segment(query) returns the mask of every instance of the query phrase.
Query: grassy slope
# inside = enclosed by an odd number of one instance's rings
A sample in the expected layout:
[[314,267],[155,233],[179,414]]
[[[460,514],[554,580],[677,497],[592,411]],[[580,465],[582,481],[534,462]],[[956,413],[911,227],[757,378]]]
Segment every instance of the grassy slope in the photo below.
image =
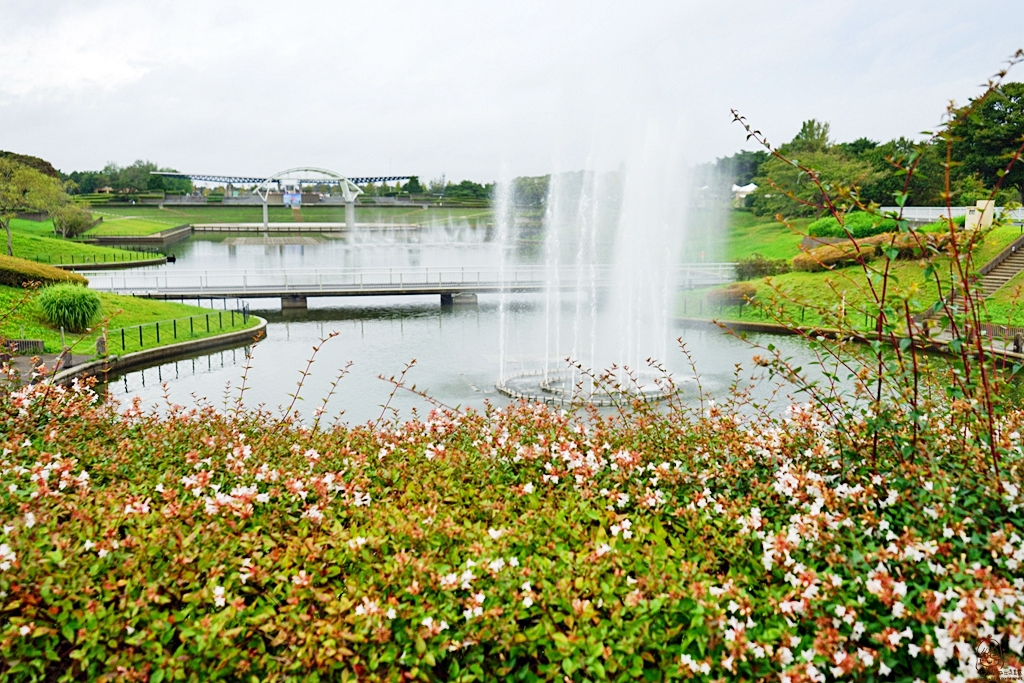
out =
[[[223,330],[219,327],[215,311],[188,305],[103,293],[99,293],[102,303],[102,317],[109,317],[107,324],[108,330],[161,321],[161,345],[187,340],[188,321],[179,322],[178,338],[174,339],[169,331],[165,332],[163,322],[198,315],[203,316],[202,322],[196,319],[194,339],[253,326],[257,323],[251,316],[248,325],[243,325],[239,315],[233,328],[226,319]],[[27,290],[0,286],[0,337],[15,338],[42,339],[47,353],[60,351],[60,332],[47,322],[37,301],[37,294],[33,293],[27,302],[21,303]],[[82,341],[75,347],[75,354],[91,356],[95,349],[95,339],[100,335],[100,329],[83,335],[66,335],[69,343],[81,337]],[[145,348],[156,346],[155,329],[150,327],[144,330]],[[138,332],[126,334],[127,351],[138,350]],[[119,333],[110,333],[110,353],[121,353]],[[208,335],[205,330],[205,314],[212,314],[212,331]]]
[[[868,281],[864,273],[856,266],[834,271],[817,273],[793,272],[771,278],[773,285],[790,298],[806,303],[806,308],[795,304],[787,304],[795,322],[811,325],[822,322],[813,309],[815,305],[836,311],[844,300],[847,313],[854,324],[864,325],[863,314],[859,313],[871,299],[866,293]],[[733,212],[728,239],[731,259],[757,252],[772,258],[792,258],[797,252],[801,236],[792,234],[780,223],[759,223],[755,216],[743,212]],[[889,272],[893,276],[888,293],[894,296],[909,295],[912,313],[924,310],[938,298],[938,288],[933,279],[925,279],[923,266],[918,261],[896,261]],[[678,313],[690,317],[720,317],[724,319],[750,318],[755,314],[748,308],[742,311],[737,306],[724,309],[712,308],[706,303],[707,289],[684,293],[679,300]],[[994,229],[975,250],[974,259],[976,267],[982,266],[1020,235],[1019,229],[1014,226]],[[1012,286],[997,292],[998,300],[990,300],[988,308],[991,319],[996,322],[1024,324],[1024,305],[1015,307],[1003,301],[1011,294]],[[758,299],[765,302],[776,295],[765,281],[753,282],[758,289]],[[936,269],[940,274],[948,272],[949,258],[937,258]],[[871,264],[879,269],[883,267],[884,261],[880,259]],[[1024,276],[1019,276],[1014,282],[1024,285]]]
[[103,217],[104,221],[88,232],[87,236],[114,235],[139,236],[152,234],[178,226],[188,221],[176,220],[172,216],[165,217],[148,217],[143,218],[131,216],[123,216],[105,211],[95,211],[94,215]]
[[794,220],[792,229],[774,220],[756,216],[747,211],[734,211],[729,213],[729,228],[726,238],[726,250],[727,260],[732,261],[748,257],[756,252],[769,259],[790,259],[799,253],[799,245],[803,237],[798,231],[803,230],[811,222],[808,218]]
[[17,219],[12,219],[11,225],[13,248],[15,256],[48,263],[70,263],[72,255],[79,261],[86,257],[103,261],[105,255],[110,261],[136,258],[149,258],[147,254],[81,243],[63,239],[54,235],[51,221],[39,222]]

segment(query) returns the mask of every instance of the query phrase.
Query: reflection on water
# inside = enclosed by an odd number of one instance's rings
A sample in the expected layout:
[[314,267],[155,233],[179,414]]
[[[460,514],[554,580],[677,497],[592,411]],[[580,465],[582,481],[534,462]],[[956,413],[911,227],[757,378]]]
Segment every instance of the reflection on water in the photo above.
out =
[[[388,402],[405,417],[432,406],[421,397],[381,379],[400,374],[409,361],[417,361],[406,380],[445,405],[483,407],[488,402],[504,406],[508,400],[494,389],[499,370],[499,316],[497,295],[480,295],[478,306],[442,308],[437,296],[362,297],[309,299],[309,309],[281,311],[277,299],[248,300],[255,313],[268,319],[267,338],[253,348],[245,395],[246,406],[286,407],[315,345],[332,332],[337,332],[316,358],[296,406],[309,417],[328,394],[338,371],[352,361],[352,368],[326,406],[327,413],[353,423],[377,419]],[[161,266],[157,270],[304,269],[315,268],[496,266],[501,256],[490,227],[445,221],[427,228],[366,231],[317,235],[200,234],[174,247],[178,262]],[[241,347],[162,364],[110,380],[107,394],[125,404],[138,395],[148,407],[162,405],[165,388],[171,402],[189,406],[205,400],[214,405],[234,406],[248,353]],[[754,349],[714,328],[668,330],[671,337],[681,336],[697,363],[704,388],[720,395],[729,389],[736,362],[750,367]],[[545,361],[545,321],[543,296],[523,294],[509,302],[504,323],[507,347],[506,370],[529,369]],[[692,374],[683,353],[671,349],[664,360],[667,370],[681,379]],[[771,340],[806,366],[811,354],[798,339]],[[516,247],[512,262],[529,262],[537,253]],[[562,319],[568,327],[574,315],[575,302],[567,297]],[[221,310],[226,302],[205,300],[201,304]],[[694,392],[694,384],[684,382],[684,396]]]
[[[310,311],[258,311],[269,320],[266,339],[253,348],[244,405],[274,408],[288,404],[314,345],[333,331],[339,332],[317,355],[297,405],[304,415],[311,415],[325,397],[340,369],[353,360],[353,366],[326,407],[328,415],[354,423],[377,419],[395,386],[380,378],[398,375],[413,358],[417,361],[406,380],[444,405],[483,408],[485,404],[506,405],[508,400],[494,389],[498,367],[498,314],[496,297],[481,297],[479,307],[442,309],[433,297],[405,297],[347,300],[318,300]],[[137,394],[146,406],[160,406],[165,388],[172,402],[193,406],[197,399],[208,399],[214,406],[233,406],[246,362],[247,349],[241,348],[197,356],[130,373],[108,384],[109,395],[125,403]],[[673,331],[685,342],[699,369],[704,388],[721,397],[734,379],[734,365],[742,362],[747,369],[740,377],[749,378],[754,351],[748,344],[711,328],[680,328]],[[526,369],[543,357],[543,307],[539,296],[523,296],[512,304],[505,324],[517,340],[516,355],[508,360]],[[426,400],[408,391],[398,391],[390,403],[405,417],[431,408]],[[796,339],[774,338],[770,341],[789,355],[802,359],[810,358],[806,348]],[[685,378],[691,374],[684,354],[674,350],[664,364],[676,377]],[[682,382],[684,397],[696,397],[694,383]],[[768,385],[761,385],[755,393],[767,396]]]

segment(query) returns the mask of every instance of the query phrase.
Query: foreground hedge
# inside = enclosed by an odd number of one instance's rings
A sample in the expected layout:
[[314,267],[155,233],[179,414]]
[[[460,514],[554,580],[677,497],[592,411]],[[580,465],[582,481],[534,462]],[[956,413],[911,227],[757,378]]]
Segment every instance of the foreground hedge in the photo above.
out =
[[67,282],[76,284],[87,285],[89,280],[77,273],[15,257],[0,255],[0,285],[19,287],[24,287],[32,283],[38,283],[43,285]]
[[945,680],[973,675],[977,637],[1001,636],[1008,666],[1018,662],[1024,646],[1024,533],[1021,507],[1021,411],[999,418],[1002,481],[993,476],[965,405],[945,403],[924,414],[911,437],[908,415],[889,415],[874,466],[869,463],[873,440],[862,424],[849,423],[841,441],[824,412],[804,405],[777,419],[710,409],[700,414],[639,411],[619,420],[525,405],[479,414],[434,413],[426,421],[314,431],[264,414],[235,415],[170,406],[165,417],[98,405],[90,391],[37,386],[0,398],[0,516],[0,676],[13,680],[534,680]]

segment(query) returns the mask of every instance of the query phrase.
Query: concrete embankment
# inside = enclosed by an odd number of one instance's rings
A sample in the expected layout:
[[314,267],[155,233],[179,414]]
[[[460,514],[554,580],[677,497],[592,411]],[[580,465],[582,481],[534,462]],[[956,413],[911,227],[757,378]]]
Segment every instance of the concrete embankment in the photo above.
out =
[[141,367],[149,366],[157,362],[179,357],[202,351],[236,346],[257,340],[265,336],[267,321],[257,316],[252,316],[260,322],[254,327],[196,340],[187,341],[117,356],[113,355],[91,361],[62,370],[50,378],[52,383],[66,384],[77,378],[95,376],[101,379],[112,373],[122,373]]
[[125,269],[149,266],[161,265],[167,262],[167,256],[161,256],[156,258],[131,260],[129,261],[101,261],[93,263],[57,264],[53,264],[54,267],[66,270],[81,271]]
[[[787,326],[775,323],[752,321],[711,320],[695,318],[676,318],[676,322],[682,326],[724,329],[734,332],[748,332],[817,338],[835,339],[842,336],[853,341],[867,343],[878,338],[887,343],[891,343],[891,338],[887,335],[880,336],[873,332],[861,332],[853,333],[832,328],[807,326]],[[933,338],[923,340],[919,338],[914,340],[914,346],[927,351],[946,353],[953,353],[948,349],[951,339]],[[985,352],[1013,362],[1024,361],[1024,354],[990,343]]]

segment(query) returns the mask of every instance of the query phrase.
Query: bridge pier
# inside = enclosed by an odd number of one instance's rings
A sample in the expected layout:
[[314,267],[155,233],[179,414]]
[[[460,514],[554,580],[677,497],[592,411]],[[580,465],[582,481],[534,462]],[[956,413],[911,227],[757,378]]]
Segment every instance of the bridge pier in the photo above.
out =
[[307,303],[307,297],[303,296],[291,295],[289,296],[281,296],[281,304],[282,310],[304,310],[308,308]]
[[351,231],[355,229],[355,202],[354,201],[346,201],[345,206],[345,222],[347,230]]
[[443,293],[440,295],[442,307],[443,306],[477,305],[477,295],[474,293]]

